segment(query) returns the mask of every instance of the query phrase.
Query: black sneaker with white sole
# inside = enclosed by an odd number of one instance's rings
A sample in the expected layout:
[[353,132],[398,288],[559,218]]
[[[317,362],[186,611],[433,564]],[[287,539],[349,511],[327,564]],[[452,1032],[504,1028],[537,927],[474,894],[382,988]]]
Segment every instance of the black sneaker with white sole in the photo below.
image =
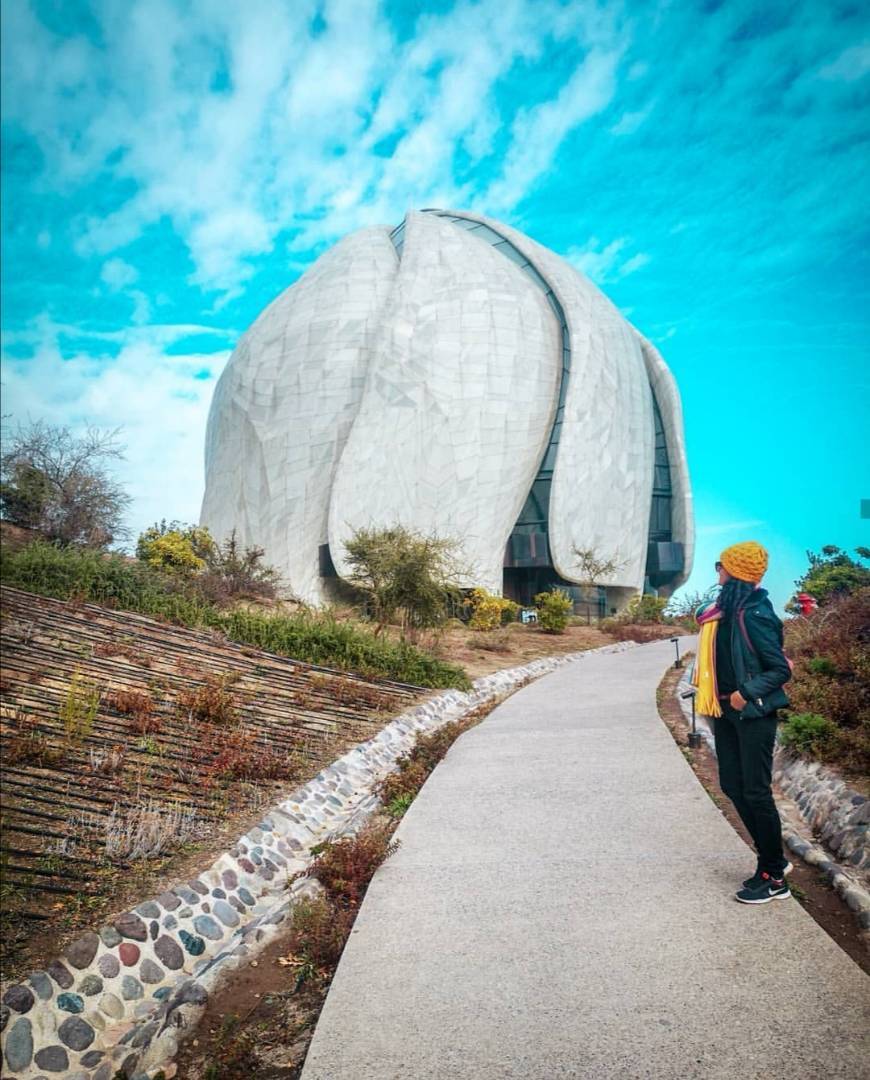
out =
[[784,877],[780,879],[773,878],[766,873],[761,873],[762,882],[757,888],[743,888],[735,894],[737,900],[742,903],[749,904],[763,904],[778,899],[786,899],[792,897]]
[[[755,873],[752,877],[743,881],[742,885],[744,889],[755,889],[761,886],[764,881],[762,874],[761,864],[759,863]],[[789,861],[787,861],[781,872],[783,877],[791,873],[793,869],[793,864]]]

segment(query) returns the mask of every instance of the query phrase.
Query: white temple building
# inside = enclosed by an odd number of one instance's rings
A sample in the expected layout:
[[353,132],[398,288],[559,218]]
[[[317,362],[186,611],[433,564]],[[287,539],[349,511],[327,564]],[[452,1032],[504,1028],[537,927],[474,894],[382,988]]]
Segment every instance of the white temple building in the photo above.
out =
[[680,400],[674,379],[659,354],[594,284],[558,255],[504,224],[457,210],[409,212],[399,228],[363,228],[340,241],[265,309],[239,341],[215,389],[206,436],[206,486],[200,521],[219,539],[235,530],[240,543],[260,546],[284,577],[287,591],[314,605],[330,599],[330,583],[346,574],[345,542],[357,528],[403,524],[425,533],[454,538],[474,584],[528,603],[535,593],[556,584],[579,596],[577,550],[590,550],[619,567],[597,590],[601,614],[618,609],[637,591],[668,593],[687,579],[693,561],[694,530]]

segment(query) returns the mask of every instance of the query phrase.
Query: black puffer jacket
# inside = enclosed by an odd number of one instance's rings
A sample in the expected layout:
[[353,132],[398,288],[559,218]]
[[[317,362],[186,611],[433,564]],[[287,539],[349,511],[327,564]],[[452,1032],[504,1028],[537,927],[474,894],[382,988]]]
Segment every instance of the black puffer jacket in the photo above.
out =
[[790,702],[782,687],[791,677],[791,669],[783,651],[783,624],[776,614],[764,588],[757,588],[750,595],[741,609],[732,615],[730,630],[731,656],[738,689],[748,703],[740,715],[748,719],[767,715],[787,706]]

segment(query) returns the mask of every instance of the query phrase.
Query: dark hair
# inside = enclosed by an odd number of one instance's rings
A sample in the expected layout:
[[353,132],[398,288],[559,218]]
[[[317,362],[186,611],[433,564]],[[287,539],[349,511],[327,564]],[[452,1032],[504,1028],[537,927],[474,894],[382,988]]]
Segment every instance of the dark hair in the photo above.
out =
[[743,607],[756,587],[753,583],[731,578],[722,586],[717,603],[724,616],[730,616],[736,611]]

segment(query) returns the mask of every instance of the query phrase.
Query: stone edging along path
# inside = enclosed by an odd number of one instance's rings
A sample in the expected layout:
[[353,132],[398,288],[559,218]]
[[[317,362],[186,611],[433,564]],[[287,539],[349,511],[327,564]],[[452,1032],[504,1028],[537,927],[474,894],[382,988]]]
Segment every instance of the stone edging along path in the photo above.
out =
[[[773,778],[785,795],[795,804],[793,809],[780,802],[778,806],[783,829],[783,840],[789,849],[828,877],[833,886],[857,917],[865,944],[870,949],[870,837],[867,832],[870,821],[870,800],[849,788],[834,770],[789,754],[785,748],[777,744],[774,756]],[[691,723],[691,705],[682,695],[689,691],[689,667],[677,685],[675,692],[685,719]],[[707,718],[698,714],[695,725],[715,757],[714,737]],[[838,856],[838,862],[813,839],[812,832],[817,833]]]
[[63,955],[2,994],[3,1075],[16,1080],[111,1080],[120,1069],[131,1080],[148,1080],[174,1060],[180,1040],[195,1027],[211,994],[225,977],[258,954],[279,931],[298,897],[317,895],[321,886],[305,876],[286,889],[287,875],[304,870],[312,862],[311,846],[356,832],[380,804],[371,787],[395,768],[396,760],[411,749],[418,737],[567,663],[578,662],[591,653],[619,652],[636,646],[630,641],[593,650],[542,659],[476,679],[470,692],[444,691],[398,716],[373,738],[353,748],[264,815],[263,819],[196,879],[173,888],[119,916],[114,922],[73,942]]

